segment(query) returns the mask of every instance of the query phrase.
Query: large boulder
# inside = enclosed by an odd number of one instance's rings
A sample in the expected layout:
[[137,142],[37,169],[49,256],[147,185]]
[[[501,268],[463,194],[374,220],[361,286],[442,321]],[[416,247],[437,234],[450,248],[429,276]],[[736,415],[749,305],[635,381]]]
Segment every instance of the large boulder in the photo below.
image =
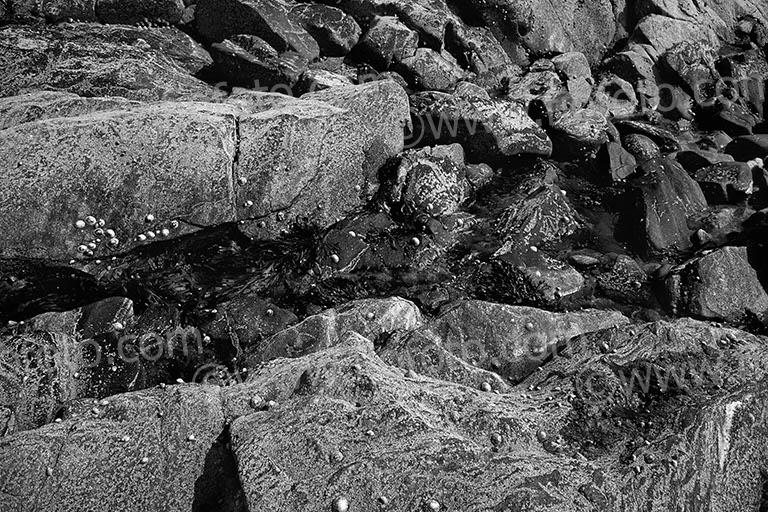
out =
[[552,144],[544,130],[533,121],[518,103],[502,100],[469,99],[454,95],[435,93],[424,93],[412,96],[413,139],[409,142],[414,145],[432,144],[461,143],[465,150],[470,161],[504,161],[517,155],[535,155],[550,156],[552,151]]
[[698,184],[674,161],[668,158],[662,157],[649,160],[641,164],[642,175],[630,181],[630,187],[617,234],[628,239],[636,250],[646,255],[675,253],[688,250],[691,246],[690,236],[692,232],[687,223],[687,218],[706,209],[706,200]]
[[145,510],[190,511],[195,502],[205,498],[205,491],[215,493],[217,486],[226,486],[224,475],[213,472],[213,459],[207,465],[206,456],[215,454],[217,441],[225,426],[220,389],[211,387],[186,386],[163,390],[153,390],[112,397],[94,407],[93,401],[70,419],[0,440],[0,479],[3,483],[3,510],[33,510],[42,509],[54,511],[77,510],[112,511]]
[[292,51],[311,61],[319,57],[320,51],[318,44],[302,26],[296,15],[291,13],[291,4],[280,0],[202,0],[196,5],[195,20],[197,29],[202,36],[212,42],[218,42],[238,34],[250,34],[260,37],[279,52]]
[[768,320],[768,295],[758,279],[756,271],[750,266],[746,247],[725,247],[689,262],[668,277],[667,282],[670,304],[676,312],[693,315],[703,318],[738,322],[744,320],[749,313],[763,322]]
[[193,76],[211,64],[211,59],[207,52],[184,33],[174,28],[143,29],[133,26],[68,23],[59,25],[9,26],[0,29],[0,63],[5,71],[0,79],[0,96],[8,96],[45,89],[67,91],[84,96],[120,96],[131,99],[144,100],[187,98],[212,98],[212,88]]
[[530,307],[502,305],[479,301],[464,301],[455,305],[428,325],[448,351],[480,368],[497,373],[513,383],[520,382],[529,375],[562,345],[575,336],[585,333],[627,324],[629,320],[620,313],[611,311],[586,310],[569,313],[554,313]]
[[[124,248],[147,229],[158,232],[171,228],[171,220],[184,219],[199,224],[212,224],[234,220],[234,208],[230,195],[234,155],[237,147],[236,126],[237,109],[225,105],[190,103],[161,103],[107,111],[78,116],[44,119],[7,128],[0,132],[0,152],[3,160],[11,163],[0,188],[1,227],[0,244],[2,254],[35,257],[72,258],[90,253],[105,254]],[[98,225],[86,221],[88,217],[104,220]],[[84,223],[81,229],[76,225],[78,220]]]
[[[327,225],[361,205],[378,186],[378,168],[403,149],[403,126],[408,118],[407,96],[394,82],[377,82],[363,86],[336,88],[316,93],[318,101],[255,93],[235,104],[189,103],[121,104],[109,109],[110,104],[91,99],[78,102],[67,96],[52,99],[51,113],[32,116],[40,119],[0,130],[0,154],[11,165],[0,190],[1,221],[0,250],[3,255],[34,256],[72,259],[77,255],[106,255],[158,236],[178,236],[198,226],[266,217],[263,227],[256,221],[245,227],[275,233],[300,217]],[[19,111],[20,99],[8,99],[9,109]],[[20,122],[31,116],[16,114]],[[26,224],[22,233],[15,227]]]

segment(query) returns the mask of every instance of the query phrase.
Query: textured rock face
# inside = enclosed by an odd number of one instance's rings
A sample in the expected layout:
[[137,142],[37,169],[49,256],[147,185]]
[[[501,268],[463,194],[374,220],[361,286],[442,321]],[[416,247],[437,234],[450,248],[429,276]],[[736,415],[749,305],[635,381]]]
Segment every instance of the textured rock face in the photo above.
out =
[[282,357],[298,357],[315,352],[321,351],[339,344],[352,332],[373,340],[399,332],[408,332],[420,327],[424,322],[419,309],[411,302],[400,298],[362,300],[347,304],[338,309],[332,309],[306,319],[300,323],[267,339],[262,344],[247,353],[249,362],[268,361]]
[[291,9],[292,14],[297,16],[305,30],[318,42],[322,56],[343,56],[349,53],[359,40],[362,30],[352,17],[335,7],[315,4],[299,4]]
[[0,30],[0,63],[6,71],[0,79],[0,95],[5,96],[43,89],[63,90],[86,96],[120,96],[131,99],[144,100],[187,98],[212,98],[212,89],[208,85],[192,76],[211,63],[210,55],[185,34],[173,28],[151,29],[140,29],[136,27],[74,23],[48,26],[7,26]]
[[504,160],[516,155],[551,155],[552,144],[545,132],[529,118],[519,104],[510,101],[496,100],[469,99],[445,94],[433,93],[423,93],[412,98],[413,137],[419,142],[451,143],[456,142],[462,143],[470,160],[482,158],[492,160]]
[[13,336],[3,336],[0,359],[0,419],[7,413],[6,421],[0,420],[0,437],[19,431],[34,429],[52,421],[60,406],[69,400],[77,398],[82,387],[74,376],[84,363],[84,346],[69,333],[55,333],[38,332],[30,334],[24,334]]
[[239,36],[234,41],[226,40],[220,43],[214,43],[211,47],[211,55],[221,73],[231,85],[240,86],[262,90],[277,90],[281,92],[290,94],[302,73],[307,70],[308,60],[295,52],[287,52],[280,55],[264,41],[254,36]]
[[264,40],[279,52],[294,51],[310,61],[316,59],[320,52],[318,44],[290,13],[290,4],[279,0],[228,0],[223,2],[211,0],[205,0],[198,3],[195,12],[196,27],[202,36],[212,41],[220,41],[236,34],[252,34]]
[[710,204],[721,204],[741,201],[753,193],[754,186],[751,166],[743,163],[730,163],[726,162],[703,168],[697,171],[694,177],[700,185]]
[[[204,226],[271,215],[264,227],[276,230],[300,216],[317,210],[316,222],[329,223],[354,208],[378,185],[377,170],[402,149],[402,127],[408,115],[405,93],[389,81],[367,85],[317,93],[328,102],[289,99],[282,107],[251,114],[232,105],[203,103],[117,104],[107,99],[76,100],[66,95],[7,100],[5,109],[19,120],[40,119],[10,127],[0,132],[0,153],[5,161],[13,162],[0,195],[3,214],[1,244],[3,255],[43,256],[66,259],[85,254],[108,255],[132,246],[137,237],[174,236],[188,231],[183,222]],[[104,225],[76,229],[75,223],[90,216],[104,220]],[[32,114],[28,103],[48,98],[52,103],[40,113]],[[20,233],[15,225],[37,226]],[[329,208],[317,209],[324,202]],[[327,104],[337,102],[342,108]]]
[[418,47],[418,33],[410,29],[395,17],[389,15],[376,18],[360,41],[360,51],[364,53],[373,65],[386,69],[392,64],[414,55]]
[[673,275],[667,279],[667,286],[670,291],[671,302],[674,307],[697,317],[735,321],[740,321],[748,313],[762,319],[768,315],[768,297],[759,280],[755,271],[749,264],[747,249],[743,247],[725,247],[688,263],[681,272]]
[[206,456],[225,427],[219,388],[183,387],[162,391],[151,391],[112,397],[105,406],[98,405],[90,411],[91,405],[79,417],[0,440],[0,479],[3,483],[3,504],[10,510],[113,510],[160,509],[172,511],[190,511],[195,500],[196,485],[205,485],[205,469]]
[[[98,254],[108,254],[123,247],[146,229],[159,231],[170,226],[172,219],[185,219],[203,225],[234,220],[234,208],[230,195],[236,139],[236,109],[222,105],[174,103],[95,113],[77,117],[63,117],[22,124],[0,131],[0,152],[4,161],[13,162],[5,176],[0,197],[3,254],[71,258],[77,256],[80,244],[98,243],[92,250]],[[88,216],[105,220],[104,230],[111,229],[121,245],[109,246],[110,236],[94,234],[95,225],[79,231],[74,223]],[[146,223],[147,214],[155,215],[157,223]],[[19,225],[36,226],[21,232],[17,229]]]

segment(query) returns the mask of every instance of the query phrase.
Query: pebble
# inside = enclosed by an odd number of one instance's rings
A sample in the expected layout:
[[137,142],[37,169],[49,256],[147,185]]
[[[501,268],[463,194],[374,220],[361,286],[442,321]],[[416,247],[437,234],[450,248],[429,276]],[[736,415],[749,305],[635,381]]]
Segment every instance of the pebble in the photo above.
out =
[[180,225],[179,221],[175,220],[173,220],[170,225],[172,229],[178,229]]
[[78,229],[84,229],[86,226],[86,222],[82,220],[77,220],[75,223],[75,227]]
[[340,259],[338,255],[334,254],[333,253],[330,257],[331,261],[335,264],[339,263]]
[[428,500],[426,504],[428,510],[432,511],[437,512],[439,511],[441,507],[438,501],[434,500]]
[[373,312],[370,312],[366,313],[366,319],[369,320],[373,320],[375,318],[375,314]]
[[334,512],[347,512],[349,509],[349,503],[346,497],[337,497],[333,502],[332,507]]
[[411,245],[417,247],[421,245],[421,240],[417,237],[413,237],[410,241]]
[[143,242],[147,240],[147,236],[144,234],[140,234],[137,236],[137,240],[140,242]]
[[195,441],[196,440],[196,436],[193,434],[191,434],[187,436],[187,440],[191,442]]
[[246,200],[244,204],[244,207],[249,208],[253,207],[254,203],[254,202],[250,200]]
[[537,431],[537,439],[541,442],[543,442],[547,440],[548,436],[546,431],[542,429],[541,429]]
[[120,438],[121,443],[122,442],[126,442],[130,441],[130,436],[126,435],[125,435]]
[[86,216],[85,222],[90,226],[96,226],[97,224],[97,220],[96,218],[92,216],[88,216],[87,218]]
[[147,214],[145,217],[145,222],[150,223],[155,221],[155,216],[152,214]]
[[146,237],[150,239],[154,239],[156,236],[155,232],[153,231],[147,231],[146,233]]
[[163,228],[160,232],[160,234],[164,237],[168,237],[170,234],[170,230],[166,228]]
[[247,182],[248,181],[246,177],[239,177],[238,179],[238,183],[241,185],[245,185]]
[[262,398],[258,396],[254,396],[250,398],[249,403],[250,407],[254,409],[258,409],[262,407],[264,403]]
[[481,383],[481,387],[482,391],[486,392],[490,392],[492,391],[492,387],[490,383],[486,382]]
[[145,456],[140,459],[140,462],[143,464],[145,464],[149,462],[149,458]]

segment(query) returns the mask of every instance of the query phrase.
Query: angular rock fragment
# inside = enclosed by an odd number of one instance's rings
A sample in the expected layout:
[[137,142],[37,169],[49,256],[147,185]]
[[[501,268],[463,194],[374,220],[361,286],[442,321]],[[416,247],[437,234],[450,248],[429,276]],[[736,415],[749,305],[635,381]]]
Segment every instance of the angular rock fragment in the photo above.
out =
[[418,34],[410,29],[393,16],[385,16],[376,18],[361,39],[358,47],[361,53],[369,60],[371,64],[383,70],[388,69],[392,64],[413,56],[418,48]]
[[729,163],[724,162],[700,169],[695,173],[694,178],[700,185],[709,203],[714,204],[736,203],[744,200],[753,193],[754,187],[752,170],[750,166],[744,163],[737,162]]
[[336,7],[320,4],[299,4],[291,8],[291,14],[298,17],[302,26],[319,44],[321,54],[325,56],[334,57],[346,56],[357,43],[361,35],[361,29],[354,19]]
[[418,48],[412,56],[402,59],[397,68],[404,77],[413,88],[419,90],[447,91],[451,89],[460,81],[466,78],[466,72],[459,66],[454,57],[447,52],[439,52],[426,48]]
[[269,90],[291,94],[295,85],[308,66],[308,61],[299,54],[292,52],[286,52],[280,55],[264,41],[254,36],[242,35],[226,41],[211,44],[211,55],[222,76],[227,78],[227,82],[232,86],[252,88],[259,90]]
[[768,159],[768,134],[760,134],[758,135],[741,136],[736,138],[726,146],[724,152],[732,156],[737,161],[742,162],[746,162],[755,158]]
[[537,155],[550,156],[552,149],[552,144],[544,131],[530,119],[520,105],[511,101],[470,99],[439,93],[422,93],[412,97],[413,144],[441,144],[458,142],[463,145],[470,161],[502,161],[516,155]]
[[152,100],[186,98],[212,98],[212,88],[193,76],[212,63],[209,54],[187,35],[173,28],[149,29],[118,25],[75,24],[24,26],[6,26],[0,30],[0,63],[6,71],[0,79],[0,96],[8,96],[43,89],[52,89],[71,92],[84,96],[118,96],[138,100]]
[[197,5],[195,13],[196,26],[201,36],[212,42],[218,42],[238,34],[249,34],[258,36],[279,52],[292,51],[311,61],[318,59],[320,52],[318,44],[291,13],[291,4],[280,0],[201,0]]
[[745,320],[745,316],[750,314],[762,321],[768,320],[768,295],[761,284],[754,269],[750,266],[746,247],[725,247],[689,262],[679,271],[669,276],[666,281],[670,304],[675,311],[703,318],[739,322]]

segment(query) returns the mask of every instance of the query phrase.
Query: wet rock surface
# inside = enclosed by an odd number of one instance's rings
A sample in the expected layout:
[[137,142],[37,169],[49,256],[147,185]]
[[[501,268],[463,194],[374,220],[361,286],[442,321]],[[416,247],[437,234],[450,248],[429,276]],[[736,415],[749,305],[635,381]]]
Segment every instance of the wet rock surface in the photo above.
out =
[[765,507],[766,353],[768,326],[768,143],[765,95],[768,76],[768,10],[757,0],[729,2],[466,0],[342,0],[338,2],[255,0],[12,1],[0,7],[0,510],[371,511],[761,510]]

